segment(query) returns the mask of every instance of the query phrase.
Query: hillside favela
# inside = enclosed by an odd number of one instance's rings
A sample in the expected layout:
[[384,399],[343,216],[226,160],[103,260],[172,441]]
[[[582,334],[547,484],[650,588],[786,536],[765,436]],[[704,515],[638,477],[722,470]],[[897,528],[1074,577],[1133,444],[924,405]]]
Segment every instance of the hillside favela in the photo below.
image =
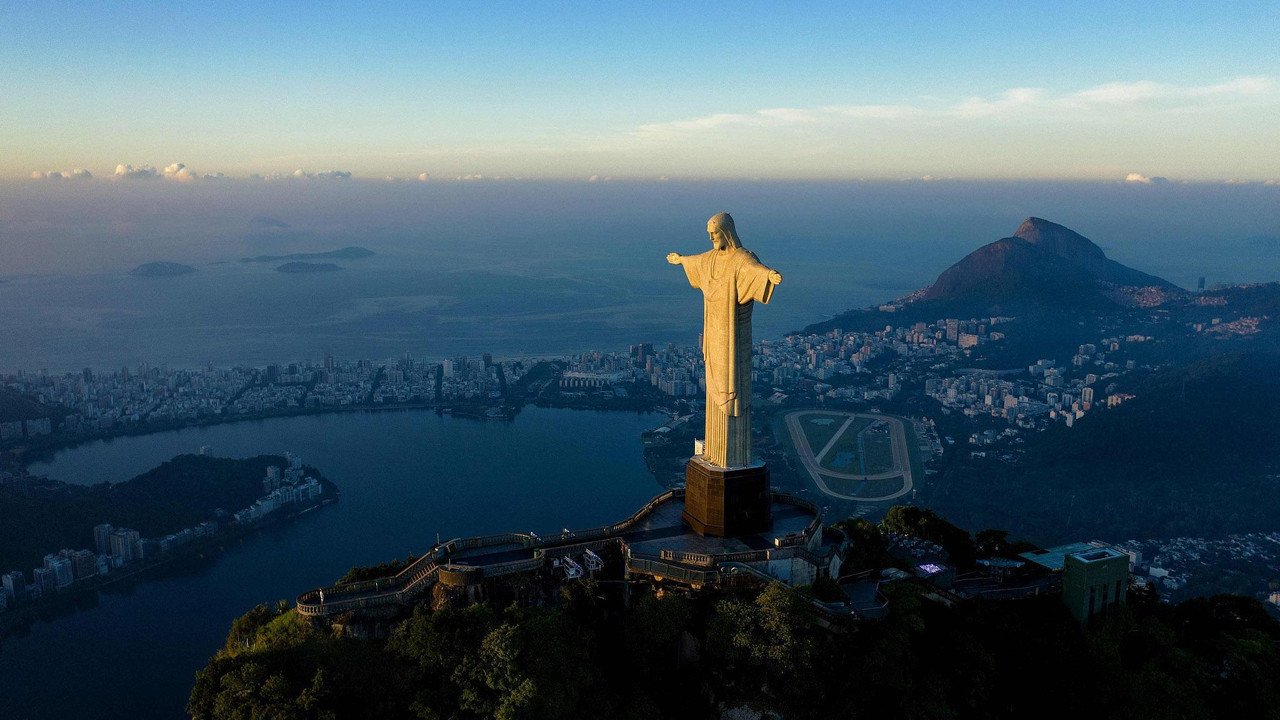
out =
[[183,3],[14,7],[0,31],[0,58],[11,71],[0,113],[0,346],[0,719],[663,719],[1280,718],[1280,63],[1280,8],[1263,5],[976,4],[933,8],[874,3],[801,6],[348,4],[247,6]]

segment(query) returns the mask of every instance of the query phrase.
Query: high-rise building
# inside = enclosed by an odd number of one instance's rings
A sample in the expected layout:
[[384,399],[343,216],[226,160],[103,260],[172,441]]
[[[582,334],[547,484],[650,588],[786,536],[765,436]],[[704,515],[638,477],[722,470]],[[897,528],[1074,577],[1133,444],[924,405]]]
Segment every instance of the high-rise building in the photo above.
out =
[[6,573],[0,577],[0,587],[2,587],[4,592],[10,599],[20,601],[26,598],[26,586],[24,574],[20,571],[16,570]]
[[52,571],[55,575],[56,588],[61,589],[69,586],[73,584],[75,577],[73,564],[71,559],[57,555],[46,555],[44,562],[45,568]]
[[94,527],[95,550],[100,554],[111,554],[111,535],[113,531],[112,525],[108,523],[102,523]]
[[96,554],[92,551],[87,549],[83,549],[75,552],[71,558],[75,580],[82,580],[96,576],[98,571]]
[[111,555],[119,558],[121,562],[130,562],[138,557],[137,546],[141,536],[137,531],[123,528],[114,531],[111,535]]
[[1129,574],[1129,555],[1110,547],[1101,547],[1091,550],[1065,555],[1063,570],[1063,600],[1071,614],[1081,623],[1087,622],[1089,618],[1111,605],[1123,603],[1126,599]]
[[41,596],[52,594],[57,589],[57,577],[56,572],[48,568],[42,567],[33,569],[33,584]]

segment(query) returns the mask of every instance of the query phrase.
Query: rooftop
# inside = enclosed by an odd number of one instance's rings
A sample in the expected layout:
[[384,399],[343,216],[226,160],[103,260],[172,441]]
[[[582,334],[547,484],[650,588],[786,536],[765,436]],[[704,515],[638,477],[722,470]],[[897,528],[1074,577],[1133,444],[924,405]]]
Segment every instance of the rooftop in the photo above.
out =
[[1085,563],[1090,563],[1122,557],[1128,559],[1127,555],[1109,547],[1103,547],[1084,552],[1071,554],[1070,557]]
[[1051,548],[1021,553],[1020,557],[1053,571],[1059,571],[1063,569],[1066,556],[1087,553],[1106,547],[1099,543],[1091,542],[1077,542]]

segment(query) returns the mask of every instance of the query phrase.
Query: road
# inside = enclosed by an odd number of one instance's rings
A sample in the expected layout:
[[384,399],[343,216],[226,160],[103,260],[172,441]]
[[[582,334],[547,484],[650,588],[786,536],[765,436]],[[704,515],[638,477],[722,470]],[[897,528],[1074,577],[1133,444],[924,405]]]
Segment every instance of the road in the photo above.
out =
[[[913,489],[913,480],[906,432],[902,420],[888,415],[815,410],[799,410],[786,415],[786,421],[796,451],[818,488],[827,495],[839,499],[863,502],[876,502],[890,500],[901,497]],[[894,467],[889,471],[869,475],[846,473],[821,468],[820,461],[857,417],[887,422],[891,429]],[[837,492],[827,484],[825,478],[856,480],[881,480],[890,479],[901,476],[903,483],[902,488],[888,495],[872,497],[861,497]],[[810,446],[802,424],[802,418],[808,416],[825,416],[844,419],[844,423],[823,449],[816,455]]]

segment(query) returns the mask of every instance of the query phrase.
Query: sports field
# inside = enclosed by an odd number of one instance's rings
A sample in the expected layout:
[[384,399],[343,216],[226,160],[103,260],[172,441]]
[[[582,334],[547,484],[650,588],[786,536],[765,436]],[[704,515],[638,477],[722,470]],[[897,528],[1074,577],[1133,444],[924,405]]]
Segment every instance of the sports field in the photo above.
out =
[[[847,473],[866,473],[863,469],[864,458],[859,435],[876,422],[872,418],[854,417],[845,427],[844,431],[830,448],[818,458],[821,466],[826,469],[835,470]],[[814,447],[815,453],[822,453],[826,445]]]
[[902,419],[887,415],[819,410],[799,410],[786,415],[787,427],[797,454],[819,490],[835,498],[872,502],[890,500],[910,492],[915,467],[907,441],[907,429]]
[[811,448],[815,448],[815,452],[819,451],[824,448],[834,435],[843,425],[843,419],[831,416],[821,415],[814,415],[804,418],[802,425],[805,436]]

